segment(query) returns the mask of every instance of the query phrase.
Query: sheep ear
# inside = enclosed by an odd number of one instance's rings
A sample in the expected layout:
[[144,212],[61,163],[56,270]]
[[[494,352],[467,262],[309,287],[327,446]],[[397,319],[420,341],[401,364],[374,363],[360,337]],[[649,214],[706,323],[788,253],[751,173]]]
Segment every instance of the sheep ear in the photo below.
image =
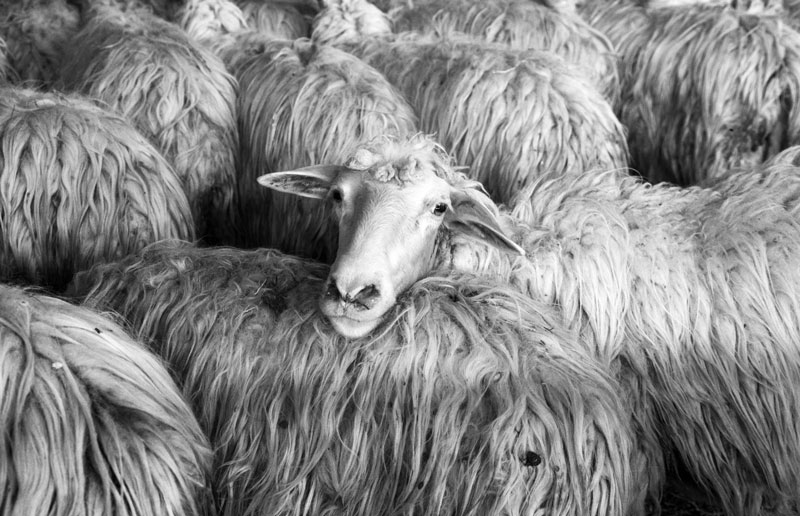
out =
[[464,189],[453,189],[451,193],[451,209],[446,213],[444,223],[450,229],[488,243],[502,250],[524,256],[526,251],[503,233],[496,216],[478,197],[480,192],[471,193]]
[[316,165],[289,171],[275,172],[260,176],[257,180],[261,185],[275,190],[310,198],[323,199],[327,194],[332,182],[343,168],[339,166],[323,165]]

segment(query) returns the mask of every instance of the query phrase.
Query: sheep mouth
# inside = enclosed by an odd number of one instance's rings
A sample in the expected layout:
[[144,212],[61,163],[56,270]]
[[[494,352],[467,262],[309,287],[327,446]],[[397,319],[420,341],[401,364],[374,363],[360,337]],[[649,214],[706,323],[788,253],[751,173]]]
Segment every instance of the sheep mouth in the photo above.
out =
[[338,316],[325,314],[336,332],[343,336],[351,339],[355,339],[367,336],[371,332],[381,323],[383,314],[377,317],[369,319],[357,319],[345,316]]

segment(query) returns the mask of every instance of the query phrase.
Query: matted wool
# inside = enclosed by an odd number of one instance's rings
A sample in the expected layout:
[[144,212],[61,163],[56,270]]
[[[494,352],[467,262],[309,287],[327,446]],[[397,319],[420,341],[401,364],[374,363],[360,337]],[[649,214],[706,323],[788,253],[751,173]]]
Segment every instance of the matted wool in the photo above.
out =
[[228,242],[233,224],[232,198],[235,183],[238,142],[235,107],[236,83],[217,56],[195,44],[181,29],[166,21],[145,13],[123,13],[112,10],[102,10],[92,17],[72,41],[61,69],[62,81],[65,86],[99,99],[129,119],[162,153],[173,166],[181,180],[192,209],[198,237],[211,244]]
[[238,4],[242,10],[250,27],[262,33],[269,34],[276,38],[292,40],[310,36],[310,19],[293,3],[277,1],[251,0],[238,0]]
[[523,188],[542,175],[580,174],[627,168],[628,160],[625,132],[609,105],[576,69],[554,54],[532,50],[518,51],[453,36],[443,39],[409,33],[388,38],[370,38],[341,45],[379,70],[405,94],[420,116],[420,126],[423,131],[436,134],[437,138],[454,156],[458,164],[468,167],[468,174],[482,183],[497,203],[508,203]]
[[94,312],[53,298],[0,284],[0,428],[0,514],[39,515],[81,515],[210,514],[211,501],[209,489],[211,450],[196,420],[162,362],[129,337],[120,326]]
[[[631,70],[628,83],[623,85],[621,120],[628,128],[628,141],[632,154],[632,166],[653,182],[669,181],[685,185],[698,183],[707,178],[726,174],[731,169],[758,164],[786,147],[800,142],[800,34],[778,16],[744,13],[728,8],[698,5],[679,8],[648,9],[649,26],[635,30],[635,36],[618,48]],[[628,22],[618,19],[619,23],[628,28]]]
[[221,514],[540,514],[638,514],[632,482],[635,474],[629,408],[618,398],[616,382],[601,371],[572,333],[560,329],[555,313],[508,288],[471,277],[428,278],[414,285],[370,338],[350,342],[337,335],[316,307],[316,297],[328,268],[267,250],[252,251],[156,246],[135,257],[96,268],[78,277],[71,293],[84,295],[86,304],[120,312],[156,348],[178,362],[186,394],[193,400],[217,450],[217,493],[227,496]]
[[336,245],[335,235],[328,228],[324,204],[314,200],[302,200],[286,194],[272,192],[257,185],[256,178],[266,172],[288,170],[315,163],[341,160],[357,145],[382,134],[402,135],[416,132],[416,116],[401,94],[378,72],[352,55],[333,47],[317,45],[305,38],[294,41],[274,40],[268,35],[249,32],[235,37],[221,53],[227,65],[239,82],[239,110],[241,145],[241,164],[236,205],[240,213],[239,246],[269,246],[293,253],[325,260],[335,255]]
[[79,28],[80,14],[78,8],[67,0],[6,0],[0,3],[0,36],[4,39],[7,46],[7,58],[14,72],[12,76],[13,82],[29,87],[50,88],[58,76],[58,69],[63,49],[67,42]]
[[526,0],[422,0],[399,5],[388,11],[396,32],[411,31],[438,33],[462,32],[491,43],[503,44],[519,50],[531,49],[551,51],[579,67],[609,102],[614,104],[621,94],[614,47],[607,37],[589,25],[575,13],[565,12],[546,5],[542,2]]
[[65,286],[74,273],[96,263],[121,258],[159,239],[193,239],[193,222],[187,199],[172,168],[151,144],[122,118],[77,95],[64,95],[7,88],[0,91],[0,145],[2,149],[0,160],[0,281],[18,280],[58,288]]

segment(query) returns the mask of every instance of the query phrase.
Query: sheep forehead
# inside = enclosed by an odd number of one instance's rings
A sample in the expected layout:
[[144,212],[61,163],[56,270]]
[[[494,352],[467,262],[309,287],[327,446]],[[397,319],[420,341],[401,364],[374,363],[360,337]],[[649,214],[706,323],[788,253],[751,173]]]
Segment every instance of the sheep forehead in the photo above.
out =
[[437,148],[420,140],[417,144],[405,146],[391,142],[385,142],[381,145],[373,147],[368,146],[360,148],[351,156],[346,165],[350,170],[364,171],[372,180],[380,182],[391,182],[403,185],[410,183],[432,183],[441,178],[441,174],[449,165],[441,152],[437,152]]

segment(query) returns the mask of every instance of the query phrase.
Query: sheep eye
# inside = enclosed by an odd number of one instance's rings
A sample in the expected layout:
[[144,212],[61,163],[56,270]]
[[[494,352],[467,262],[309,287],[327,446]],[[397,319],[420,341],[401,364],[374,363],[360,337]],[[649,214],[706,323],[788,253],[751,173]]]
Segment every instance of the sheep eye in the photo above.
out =
[[333,189],[331,193],[331,198],[334,202],[338,203],[342,201],[343,198],[341,190],[337,189]]
[[437,203],[434,208],[433,210],[433,214],[439,216],[443,215],[446,212],[447,208],[447,204],[443,203]]

